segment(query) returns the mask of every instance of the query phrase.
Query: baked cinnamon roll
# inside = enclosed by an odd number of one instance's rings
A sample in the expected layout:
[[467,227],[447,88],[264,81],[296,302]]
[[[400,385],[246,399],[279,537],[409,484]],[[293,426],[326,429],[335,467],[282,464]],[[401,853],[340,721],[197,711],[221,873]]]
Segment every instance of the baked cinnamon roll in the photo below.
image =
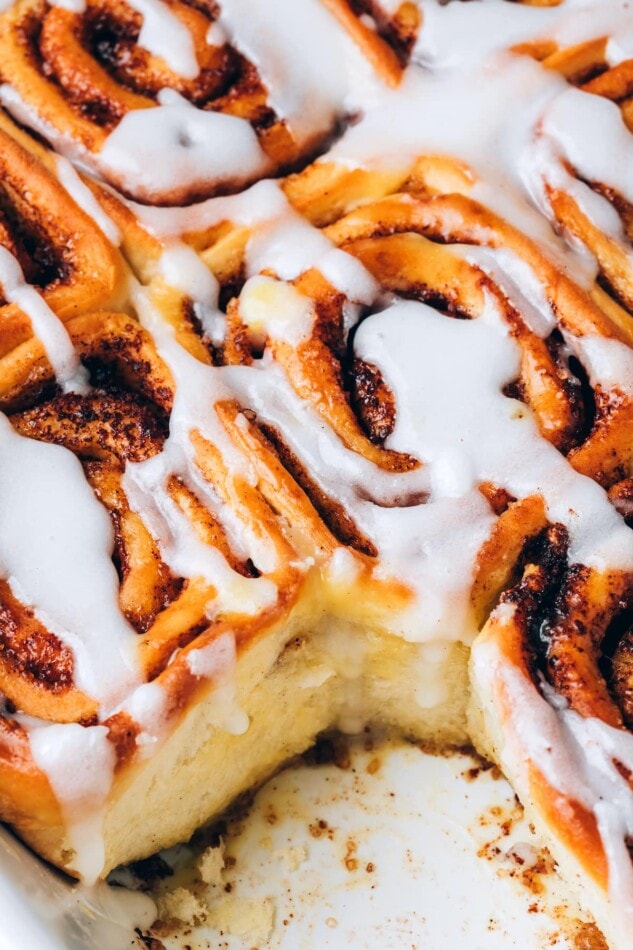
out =
[[[618,36],[598,36],[572,47],[534,50],[543,66],[560,74],[569,85],[544,111],[538,129],[534,153],[534,188],[545,210],[557,224],[589,249],[600,265],[600,286],[631,312],[633,305],[633,275],[630,258],[633,191],[627,173],[630,157],[633,122],[633,101],[631,97],[633,62],[629,51],[618,44]],[[589,148],[589,135],[595,136],[596,143],[609,142],[609,153],[600,147]]]
[[[153,49],[134,5],[87,5],[84,14],[23,1],[3,15],[2,36],[29,64],[2,94],[14,112],[22,74],[50,93],[20,92],[23,120],[57,103],[40,132],[65,151],[72,138],[109,185],[78,172],[11,126],[12,148],[36,184],[33,201],[13,178],[0,207],[3,242],[14,270],[0,270],[10,344],[0,357],[0,566],[1,813],[42,854],[71,873],[89,879],[183,839],[327,729],[377,722],[443,747],[471,741],[499,762],[547,835],[569,878],[586,880],[589,905],[616,945],[626,946],[633,896],[628,855],[630,797],[632,512],[633,332],[628,298],[626,189],[600,169],[590,143],[573,138],[588,114],[611,110],[603,137],[624,154],[628,67],[601,62],[624,21],[624,0],[599,9],[589,0],[540,5],[421,1],[413,51],[398,51],[395,81],[377,85],[356,121],[319,159],[279,180],[261,180],[237,194],[205,196],[236,184],[179,179],[176,188],[129,187],[100,164],[109,138],[130,113],[160,111],[154,100],[164,82],[206,114],[243,101],[225,90],[222,63],[247,62],[238,41],[193,44],[200,72],[191,77]],[[64,329],[72,373],[47,355],[46,326],[27,310],[34,292]],[[169,3],[165,9],[195,38],[215,12]],[[293,130],[277,111],[262,127],[247,109],[242,119],[265,152],[264,129]],[[381,44],[390,39],[378,5],[353,4],[341,16],[371,14]],[[288,153],[270,158],[269,171],[293,162]],[[60,38],[74,37],[70,68]],[[63,214],[51,211],[47,194],[57,194]],[[84,296],[72,295],[75,273]]]
[[[427,28],[426,21],[435,19],[437,4],[430,0],[350,0],[323,0],[378,72],[391,85],[397,85],[408,62],[425,62],[425,51],[418,48],[418,42]],[[565,0],[500,0],[504,3],[512,3],[526,7],[557,7]],[[438,14],[445,21],[452,18],[454,26],[459,30],[464,13],[460,11],[450,12]],[[466,3],[470,0],[449,0],[449,2]],[[508,18],[518,16],[507,10]],[[485,26],[480,19],[479,27]],[[493,15],[499,21],[496,11]]]
[[[345,76],[343,35],[338,35],[331,17],[316,0],[303,4],[301,11],[284,2],[263,12],[232,3],[222,6],[174,0],[149,4],[122,0],[105,3],[88,2],[71,7],[42,0],[21,0],[0,17],[0,51],[2,60],[0,101],[18,120],[36,130],[63,154],[88,166],[124,192],[146,202],[174,204],[237,188],[249,181],[290,168],[330,138],[344,114]],[[318,53],[313,60],[306,55],[319,49],[326,72],[322,74]]]
[[111,241],[99,226],[99,207],[72,167],[64,158],[52,155],[12,123],[5,113],[0,112],[0,160],[2,167],[2,182],[0,186],[0,283],[3,289],[0,304],[0,355],[3,367],[0,383],[0,405],[3,409],[16,407],[30,398],[32,394],[55,378],[62,387],[81,386],[83,373],[72,344],[73,328],[93,311],[120,306],[125,296],[124,265]]
[[476,741],[504,770],[570,883],[593,912],[610,945],[627,947],[631,918],[631,812],[630,625],[631,573],[570,563],[568,539],[558,524],[533,537],[523,551],[521,580],[505,594],[474,645],[471,664],[471,729]]

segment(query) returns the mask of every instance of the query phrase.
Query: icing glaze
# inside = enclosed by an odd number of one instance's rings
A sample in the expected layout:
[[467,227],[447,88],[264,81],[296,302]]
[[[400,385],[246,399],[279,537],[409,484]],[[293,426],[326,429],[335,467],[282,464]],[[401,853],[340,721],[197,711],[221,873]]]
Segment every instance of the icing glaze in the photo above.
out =
[[143,15],[143,21],[138,40],[139,45],[162,59],[177,73],[188,79],[193,79],[198,75],[199,69],[191,35],[185,26],[171,10],[169,6],[160,0],[128,0],[129,5]]
[[87,375],[79,360],[66,329],[63,324],[53,312],[36,288],[26,283],[19,262],[6,248],[0,246],[0,284],[6,301],[15,304],[30,318],[34,334],[43,345],[48,359],[59,382],[66,391],[85,392],[88,384]]
[[[162,558],[178,577],[206,582],[209,621],[226,611],[255,616],[273,605],[280,593],[271,577],[280,563],[272,542],[248,528],[203,477],[191,444],[196,429],[217,448],[228,471],[257,486],[255,467],[229,438],[214,409],[218,402],[235,400],[277,430],[323,492],[342,506],[377,550],[374,577],[403,581],[412,592],[412,606],[392,612],[392,631],[420,643],[429,666],[440,669],[450,640],[472,641],[478,633],[470,599],[478,554],[496,520],[479,487],[486,480],[520,498],[541,493],[550,519],[569,528],[569,560],[599,569],[633,570],[633,535],[596,483],[578,474],[540,434],[531,410],[502,392],[519,375],[520,349],[501,310],[489,292],[476,320],[451,319],[425,304],[385,295],[365,268],[292,209],[276,181],[261,181],[239,194],[172,208],[145,207],[128,200],[128,208],[164,245],[155,270],[162,282],[189,299],[206,335],[219,347],[227,329],[216,279],[185,238],[225,221],[249,229],[239,313],[264,356],[247,366],[210,366],[182,348],[147,289],[130,278],[131,305],[173,375],[176,396],[164,449],[145,462],[127,463],[122,484],[132,507],[157,542]],[[630,136],[617,104],[570,87],[561,75],[509,47],[533,41],[571,45],[602,36],[607,63],[622,63],[633,51],[629,3],[568,0],[553,9],[511,5],[502,0],[462,3],[419,0],[424,23],[398,88],[382,87],[330,13],[316,0],[274,0],[266,5],[224,0],[206,42],[229,42],[256,66],[275,113],[300,140],[324,135],[343,116],[358,118],[319,160],[348,167],[403,173],[422,155],[453,157],[468,168],[471,195],[535,240],[546,255],[578,282],[591,287],[598,269],[592,255],[553,229],[547,188],[562,188],[572,195],[588,218],[631,253],[620,216],[596,183],[633,202]],[[148,756],[165,735],[165,697],[158,683],[141,684],[131,646],[135,636],[118,608],[110,523],[69,451],[17,436],[3,417],[0,421],[0,566],[13,591],[74,654],[76,684],[98,700],[103,711],[125,710],[140,724],[139,756]],[[420,460],[419,468],[399,474],[382,470],[350,449],[297,394],[274,354],[275,343],[299,347],[314,329],[315,305],[288,282],[315,267],[345,299],[344,332],[354,331],[353,355],[378,368],[395,398],[396,422],[385,446]],[[161,90],[156,108],[130,111],[110,133],[92,168],[117,175],[124,189],[151,197],[187,183],[195,187],[266,174],[272,168],[250,124],[234,116],[195,108],[173,89]],[[631,738],[592,719],[582,720],[551,696],[513,679],[508,690],[535,715],[533,729],[519,723],[530,754],[558,790],[575,797],[594,812],[608,858],[613,899],[625,906],[633,884],[623,838],[633,833],[633,799],[612,758],[633,767]],[[46,772],[63,808],[80,816],[71,823],[71,845],[90,842],[76,865],[88,878],[99,874],[99,823],[112,776],[113,753],[102,728],[27,723],[34,760]],[[511,250],[451,245],[451,252],[490,277],[538,337],[546,339],[558,323],[537,272]],[[63,389],[85,391],[86,377],[66,331],[7,250],[0,248],[0,278],[5,298],[25,311]],[[624,397],[633,397],[633,359],[630,348],[615,340],[565,333],[565,344],[585,368],[593,387]],[[217,682],[218,727],[238,733],[248,728],[247,718],[234,704],[235,638],[230,633],[187,655],[188,670],[194,678]],[[186,79],[198,74],[192,39],[165,3],[133,0],[144,20],[139,43]],[[261,576],[242,577],[219,551],[203,543],[167,489],[173,475],[182,480],[222,524],[234,552],[253,563]],[[66,157],[56,159],[59,182],[114,244],[122,238]],[[81,165],[88,157],[48,126],[8,83],[0,87],[2,105]],[[324,565],[298,557],[291,567],[351,585],[359,572],[353,556],[341,545]],[[345,721],[358,726],[356,661],[350,665]],[[61,775],[78,754],[88,763],[65,790]],[[421,704],[442,701],[421,686]],[[81,1],[59,0],[60,4],[80,13]]]
[[127,693],[138,679],[134,649],[135,634],[121,613],[118,604],[118,578],[112,561],[113,537],[110,520],[86,481],[79,460],[67,449],[20,436],[11,427],[5,416],[0,415],[0,439],[2,446],[0,473],[1,569],[18,599],[34,609],[35,615],[71,649],[75,660],[75,681],[79,687],[108,707]]

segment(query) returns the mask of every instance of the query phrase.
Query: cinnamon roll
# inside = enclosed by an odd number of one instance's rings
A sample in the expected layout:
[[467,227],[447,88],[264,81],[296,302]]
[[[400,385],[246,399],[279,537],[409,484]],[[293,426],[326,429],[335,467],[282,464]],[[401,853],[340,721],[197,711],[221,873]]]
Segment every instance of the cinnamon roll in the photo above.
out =
[[345,113],[345,38],[318,0],[309,0],[299,9],[282,0],[264,13],[237,1],[221,5],[172,0],[149,3],[118,1],[67,5],[41,0],[21,0],[0,17],[0,53],[2,59],[0,101],[19,121],[36,130],[64,155],[81,162],[129,195],[146,202],[175,204],[220,192],[233,191],[248,182],[293,166],[331,138]]
[[65,158],[55,156],[35,142],[0,112],[0,131],[2,178],[0,189],[0,283],[3,289],[0,304],[0,356],[3,368],[0,380],[0,406],[4,409],[17,407],[54,378],[63,387],[81,383],[82,371],[72,344],[72,327],[93,311],[120,306],[125,296],[124,266],[113,244],[99,226],[99,207]]
[[[22,0],[1,18],[0,48],[13,49],[17,66],[0,92],[6,105],[56,145],[107,179],[76,171],[5,119],[14,151],[6,176],[27,168],[31,191],[11,177],[0,209],[7,266],[0,270],[9,346],[0,355],[0,566],[1,814],[46,858],[86,880],[177,842],[326,731],[377,722],[442,747],[471,741],[500,764],[614,945],[628,947],[633,906],[630,858],[633,683],[631,678],[633,331],[630,309],[627,181],[590,139],[595,128],[609,153],[629,154],[626,3],[441,3],[431,0],[394,6],[401,46],[392,39],[388,4],[299,4],[339,39],[357,15],[377,58],[391,41],[394,68],[376,79],[356,121],[317,159],[277,180],[260,180],[236,194],[212,195],[296,162],[345,111],[344,94],[303,140],[278,103],[241,29],[229,30],[240,4],[226,1],[219,12],[188,4],[127,4],[87,5],[83,13]],[[241,118],[267,163],[234,178],[187,179],[186,167],[173,187],[148,168],[138,188],[102,162],[125,117],[164,108]],[[174,36],[190,37],[197,71],[188,76],[182,45],[155,48],[153,16],[174,18]],[[63,333],[67,365],[48,346],[50,329]],[[155,106],[165,87],[190,104]],[[179,148],[169,154],[169,175],[178,167]]]

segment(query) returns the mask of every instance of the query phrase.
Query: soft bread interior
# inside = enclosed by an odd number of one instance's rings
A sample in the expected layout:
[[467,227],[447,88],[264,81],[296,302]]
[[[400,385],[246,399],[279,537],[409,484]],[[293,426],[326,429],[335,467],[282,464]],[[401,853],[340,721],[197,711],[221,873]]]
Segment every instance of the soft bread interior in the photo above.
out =
[[[320,732],[335,727],[357,732],[366,723],[380,723],[417,739],[444,746],[466,743],[467,648],[457,643],[414,644],[392,635],[370,631],[330,618],[313,630],[286,630],[253,642],[238,660],[233,683],[209,690],[205,698],[191,707],[180,725],[153,756],[129,769],[116,783],[105,819],[106,872],[116,866],[187,839],[195,829],[225,809],[239,794],[261,782],[291,757],[308,749]],[[249,727],[239,735],[233,731],[246,713]]]

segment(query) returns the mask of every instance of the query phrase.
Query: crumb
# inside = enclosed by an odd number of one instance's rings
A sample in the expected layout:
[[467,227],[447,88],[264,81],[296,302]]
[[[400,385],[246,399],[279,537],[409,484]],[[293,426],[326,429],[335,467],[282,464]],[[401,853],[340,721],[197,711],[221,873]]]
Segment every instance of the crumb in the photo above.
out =
[[357,843],[351,838],[346,841],[346,852],[343,859],[344,865],[348,871],[352,872],[358,869],[359,862],[355,855],[357,851]]
[[135,932],[144,946],[149,950],[165,950],[165,946],[159,939],[143,933],[137,928]]
[[608,950],[608,944],[597,926],[593,923],[586,922],[580,925],[573,938],[574,940],[573,944],[574,950]]
[[209,885],[218,886],[222,885],[222,873],[225,867],[224,843],[221,838],[218,847],[210,847],[205,850],[198,861],[198,868],[202,881]]
[[329,840],[332,840],[334,835],[334,829],[330,828],[326,820],[320,819],[308,826],[309,832],[313,838],[318,839],[322,837],[327,836]]
[[481,774],[489,774],[492,779],[497,780],[503,777],[500,769],[493,763],[480,758],[476,753],[472,752],[471,757],[475,758],[477,764],[461,773],[463,778],[467,781],[472,782],[476,780]]
[[275,912],[273,901],[269,898],[257,899],[244,899],[231,896],[222,899],[215,903],[209,912],[208,923],[216,929],[239,938],[249,945],[265,944],[270,938],[273,929]]
[[186,924],[194,924],[205,920],[208,912],[206,906],[188,889],[180,887],[159,897],[157,903],[159,919],[165,921],[173,919],[178,920]]

